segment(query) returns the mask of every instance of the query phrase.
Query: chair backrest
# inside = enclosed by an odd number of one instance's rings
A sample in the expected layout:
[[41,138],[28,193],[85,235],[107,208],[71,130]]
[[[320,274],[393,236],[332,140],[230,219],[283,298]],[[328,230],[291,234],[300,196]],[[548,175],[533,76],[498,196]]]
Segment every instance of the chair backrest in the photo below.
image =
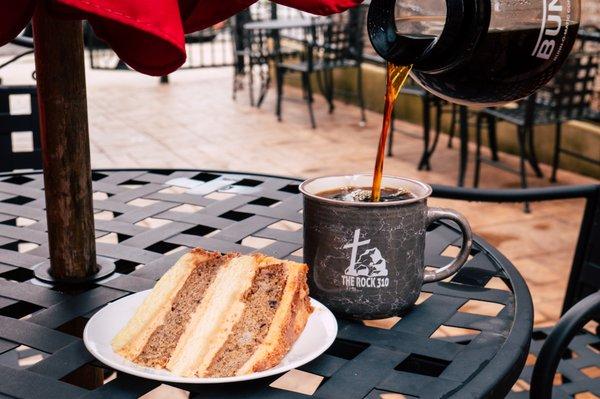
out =
[[273,41],[270,39],[273,37],[273,33],[268,30],[259,29],[244,32],[243,44],[252,65],[267,65],[271,58],[277,54],[272,45]]
[[600,26],[588,25],[581,27],[578,33],[577,39],[574,45],[574,49],[571,51],[597,51],[600,47]]
[[591,52],[578,52],[574,53],[569,56],[560,70],[551,81],[538,94],[536,102],[551,106],[556,119],[561,120],[566,120],[585,119],[589,117],[595,89],[595,82],[598,72],[600,53],[596,51]]
[[[583,328],[587,323],[600,317],[600,291],[587,297],[576,304],[565,314],[560,319],[549,334],[542,331],[537,332],[547,335],[541,348],[536,352],[540,340],[532,345],[533,352],[536,358],[533,370],[524,370],[521,376],[531,375],[530,386],[530,399],[543,399],[571,397],[572,392],[590,393],[592,397],[597,397],[591,392],[598,393],[598,386],[600,382],[600,374],[586,372],[600,363],[600,355],[597,350],[600,341],[598,337],[600,333],[600,328],[596,327],[596,331],[590,331]],[[557,382],[557,371],[561,373]],[[576,383],[577,389],[572,388]]]
[[596,191],[588,197],[582,221],[578,240],[562,310],[561,314],[563,314],[579,301],[591,294],[600,290],[600,244],[600,202],[600,185]]
[[243,25],[250,20],[249,10],[246,9],[241,11],[233,17],[231,18],[232,22],[230,24],[230,32],[232,40],[232,46],[234,63],[234,67],[237,73],[243,73],[244,69],[244,57],[241,53],[243,50],[244,43],[243,45]]
[[277,5],[273,3],[258,2],[241,11],[232,18],[231,31],[233,46],[235,55],[234,60],[235,67],[239,72],[243,71],[245,60],[245,56],[251,57],[254,64],[267,63],[271,52],[269,46],[269,40],[271,33],[266,30],[246,30],[242,27],[248,22],[265,20],[277,18]]
[[364,44],[363,37],[363,29],[365,22],[365,11],[364,7],[359,6],[342,13],[331,16],[332,23],[331,24],[321,28],[321,32],[316,35],[316,42],[320,52],[320,57],[326,62],[334,64],[347,60],[351,60],[362,61],[363,48]]
[[[36,86],[0,86],[0,171],[9,171],[21,169],[42,169],[42,164],[38,110]],[[13,104],[18,109],[12,109]],[[18,101],[21,96],[23,101]]]
[[[581,28],[579,32],[577,43],[575,48],[579,51],[593,52],[600,53],[600,26],[589,25]],[[593,119],[597,121],[600,117],[600,73],[597,73],[591,108],[599,114]]]

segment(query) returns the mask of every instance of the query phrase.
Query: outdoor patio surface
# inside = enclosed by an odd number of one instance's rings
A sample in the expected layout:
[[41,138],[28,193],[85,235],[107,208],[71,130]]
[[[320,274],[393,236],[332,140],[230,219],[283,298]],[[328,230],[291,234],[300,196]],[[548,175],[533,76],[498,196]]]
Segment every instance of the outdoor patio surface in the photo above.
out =
[[[317,96],[315,104],[317,130],[310,129],[306,106],[299,90],[286,87],[286,99],[283,104],[283,122],[277,122],[274,113],[274,88],[270,91],[261,109],[249,107],[247,91],[239,92],[237,102],[232,99],[232,70],[228,68],[184,71],[171,75],[170,84],[161,86],[157,79],[126,71],[87,71],[87,79],[92,161],[93,168],[196,168],[255,172],[298,177],[307,177],[338,173],[370,172],[373,166],[382,115],[368,111],[366,127],[359,127],[359,111],[357,107],[337,102],[335,112],[329,115],[323,97]],[[549,202],[532,205],[532,213],[525,215],[521,204],[505,205],[431,200],[430,205],[451,207],[463,212],[470,221],[475,232],[494,245],[514,263],[526,279],[533,295],[536,324],[551,324],[558,318],[574,251],[583,207],[583,200]],[[397,121],[398,130],[412,135],[397,133],[394,148],[394,156],[386,159],[385,173],[416,178],[431,183],[455,185],[458,166],[458,149],[446,149],[447,136],[442,136],[437,150],[432,159],[432,172],[417,172],[416,165],[422,151],[421,127]],[[32,84],[33,57],[29,57],[0,71],[5,84]],[[518,187],[518,176],[484,165],[482,171],[482,186],[499,188]],[[558,184],[581,184],[595,182],[591,179],[561,170]],[[549,186],[547,178],[539,179],[530,175],[531,186]],[[516,166],[516,157],[501,154],[502,161]],[[470,164],[467,184],[471,184],[472,168]],[[543,170],[549,176],[549,168],[544,165]]]

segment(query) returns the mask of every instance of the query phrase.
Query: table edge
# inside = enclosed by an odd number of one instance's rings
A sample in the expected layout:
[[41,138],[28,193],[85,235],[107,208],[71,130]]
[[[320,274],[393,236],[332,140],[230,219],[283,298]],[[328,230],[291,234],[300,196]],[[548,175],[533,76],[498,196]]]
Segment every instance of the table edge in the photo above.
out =
[[[525,365],[530,346],[533,329],[533,318],[534,314],[531,294],[525,281],[521,274],[508,258],[481,236],[474,234],[473,240],[484,247],[487,252],[494,257],[506,272],[514,291],[515,305],[515,314],[512,325],[506,340],[496,355],[486,364],[484,368],[467,383],[459,387],[457,392],[452,397],[457,395],[469,397],[494,398],[505,397],[517,380]],[[489,380],[500,375],[504,376],[496,381],[495,386],[489,386]],[[516,352],[516,356],[505,360],[506,354]]]

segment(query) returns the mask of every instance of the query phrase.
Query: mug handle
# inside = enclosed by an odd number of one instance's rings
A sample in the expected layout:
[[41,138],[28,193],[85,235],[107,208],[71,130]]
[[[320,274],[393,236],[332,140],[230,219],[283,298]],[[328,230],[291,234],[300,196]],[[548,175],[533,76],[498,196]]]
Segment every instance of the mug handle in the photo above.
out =
[[439,269],[432,271],[425,271],[424,276],[424,283],[436,282],[444,279],[454,274],[465,264],[468,259],[472,245],[472,232],[469,224],[466,218],[461,214],[454,210],[442,208],[428,208],[427,217],[427,226],[437,220],[446,219],[456,222],[461,230],[463,242],[460,250],[456,258],[452,260],[449,264]]

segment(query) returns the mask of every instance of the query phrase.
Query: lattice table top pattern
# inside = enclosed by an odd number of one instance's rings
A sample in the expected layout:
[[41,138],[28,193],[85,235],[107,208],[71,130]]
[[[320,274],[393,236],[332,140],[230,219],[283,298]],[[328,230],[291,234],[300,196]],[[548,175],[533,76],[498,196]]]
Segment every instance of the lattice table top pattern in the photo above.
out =
[[[86,350],[80,338],[62,331],[61,326],[78,319],[87,319],[106,304],[131,293],[149,289],[184,252],[196,246],[215,251],[262,252],[269,255],[302,261],[302,202],[297,180],[259,175],[187,170],[94,171],[93,180],[97,253],[100,261],[115,263],[116,274],[74,292],[67,293],[33,278],[33,269],[48,260],[42,174],[38,173],[0,174],[0,396],[73,398],[86,397],[139,397],[160,384],[121,373],[93,391],[70,384],[75,371],[85,365],[103,368]],[[199,398],[308,398],[378,398],[385,393],[399,393],[407,397],[490,397],[510,390],[524,364],[531,335],[532,311],[530,295],[520,275],[500,253],[477,238],[468,263],[452,279],[423,286],[422,296],[414,310],[404,317],[368,324],[339,320],[339,337],[327,353],[300,369],[319,376],[320,382],[312,396],[276,387],[277,376],[246,383],[205,386],[180,386]],[[447,263],[449,254],[460,242],[460,235],[449,225],[435,225],[427,233],[426,258],[429,265],[436,268]],[[491,313],[478,311],[477,303],[492,304],[498,309]],[[450,329],[461,334],[449,334]]]

